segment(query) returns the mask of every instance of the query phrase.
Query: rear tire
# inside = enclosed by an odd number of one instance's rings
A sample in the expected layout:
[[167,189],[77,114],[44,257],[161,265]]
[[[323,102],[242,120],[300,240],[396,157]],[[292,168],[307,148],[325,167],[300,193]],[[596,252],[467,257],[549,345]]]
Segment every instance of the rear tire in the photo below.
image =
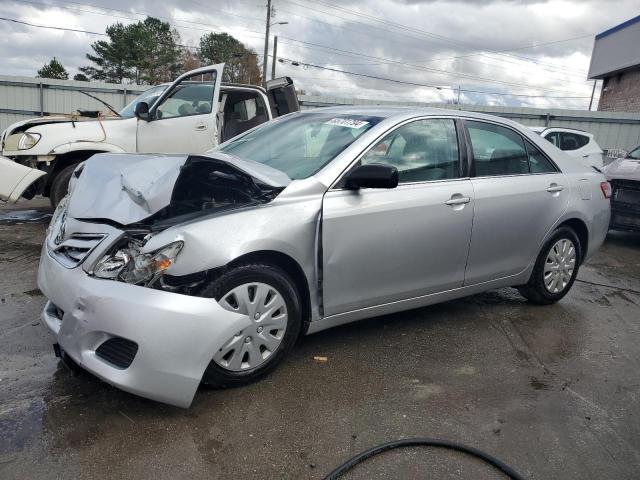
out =
[[577,234],[570,228],[565,226],[557,229],[545,243],[537,258],[529,281],[526,285],[518,287],[519,292],[530,302],[541,305],[547,305],[557,302],[569,292],[576,278],[582,256],[581,246]]
[[68,166],[58,173],[54,179],[51,186],[49,195],[51,206],[55,209],[65,195],[67,195],[69,183],[72,175],[78,164],[73,164],[75,165]]
[[[300,295],[294,283],[286,273],[276,266],[264,263],[250,263],[235,267],[208,286],[203,293],[203,297],[214,298],[225,308],[234,311],[257,311],[249,316],[253,322],[251,326],[229,339],[225,339],[223,346],[218,352],[212,352],[212,358],[203,376],[202,383],[209,386],[222,388],[242,386],[256,381],[270,373],[292,349],[301,331],[302,323]],[[254,301],[246,308],[242,307],[245,298]],[[283,307],[273,311],[270,306],[275,305],[275,300]],[[250,291],[254,287],[253,299]],[[258,354],[250,357],[250,353]]]

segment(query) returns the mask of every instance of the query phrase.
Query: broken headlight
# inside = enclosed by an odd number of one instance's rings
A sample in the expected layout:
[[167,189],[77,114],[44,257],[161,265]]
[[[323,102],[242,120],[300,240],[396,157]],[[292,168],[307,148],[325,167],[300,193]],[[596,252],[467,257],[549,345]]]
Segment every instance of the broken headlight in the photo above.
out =
[[118,249],[115,253],[106,255],[95,266],[93,273],[98,278],[117,280],[132,284],[149,286],[155,282],[175,261],[183,246],[183,241],[173,242],[162,248],[150,253],[142,253],[140,244],[131,241],[126,247]]

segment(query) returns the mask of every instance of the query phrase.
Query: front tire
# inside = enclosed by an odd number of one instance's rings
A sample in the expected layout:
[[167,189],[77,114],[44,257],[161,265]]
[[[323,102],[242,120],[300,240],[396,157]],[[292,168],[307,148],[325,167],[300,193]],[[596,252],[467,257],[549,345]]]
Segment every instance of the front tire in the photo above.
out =
[[545,243],[539,254],[529,281],[526,285],[518,287],[519,292],[532,303],[543,305],[555,303],[565,296],[571,288],[577,276],[582,253],[579,239],[573,230],[568,227],[559,227]]
[[212,358],[203,376],[202,382],[207,385],[220,388],[243,386],[256,381],[271,372],[292,349],[301,331],[302,323],[300,297],[295,285],[286,272],[276,266],[264,263],[250,263],[235,267],[207,286],[202,296],[216,299],[224,309],[245,314],[251,319],[251,325],[224,342],[222,347],[216,352],[212,352]]
[[72,175],[77,166],[77,164],[66,167],[58,173],[52,182],[49,195],[51,206],[55,209],[64,196],[68,193],[68,187]]

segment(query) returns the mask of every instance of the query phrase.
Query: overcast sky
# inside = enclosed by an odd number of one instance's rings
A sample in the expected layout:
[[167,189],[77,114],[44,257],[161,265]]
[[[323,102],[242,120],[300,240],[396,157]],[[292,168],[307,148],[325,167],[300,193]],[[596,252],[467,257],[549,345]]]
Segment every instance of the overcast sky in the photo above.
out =
[[[273,0],[276,16],[272,21],[289,22],[274,27],[271,33],[279,36],[278,57],[319,66],[419,84],[410,85],[362,77],[285,62],[277,64],[277,75],[289,75],[306,93],[346,97],[424,101],[449,101],[455,98],[460,85],[460,103],[587,108],[593,82],[586,79],[594,35],[639,14],[638,0],[564,1],[507,0],[503,1],[462,0],[456,1],[420,0]],[[180,33],[183,44],[196,46],[200,36],[210,31],[230,33],[261,54],[263,50],[266,0],[174,0],[167,2],[148,0],[19,0],[0,0],[0,16],[36,24],[103,32],[106,26],[115,22],[130,23],[151,15],[170,22]],[[38,28],[1,21],[2,33],[0,37],[0,74],[34,76],[38,68],[55,55],[73,76],[87,61],[85,55],[98,36],[72,32]],[[538,96],[542,98],[488,95],[468,90]],[[419,85],[440,86],[440,90]],[[584,98],[553,98],[549,97],[588,97]]]

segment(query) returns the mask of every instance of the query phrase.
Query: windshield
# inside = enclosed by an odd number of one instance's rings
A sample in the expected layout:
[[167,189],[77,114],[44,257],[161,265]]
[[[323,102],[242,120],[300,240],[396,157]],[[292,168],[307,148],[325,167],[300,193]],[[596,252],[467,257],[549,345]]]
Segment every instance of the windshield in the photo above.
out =
[[635,148],[635,149],[628,153],[627,158],[638,160],[640,160],[640,146],[639,146]]
[[167,87],[168,86],[161,85],[152,87],[147,90],[141,94],[119,112],[120,116],[126,118],[130,118],[134,116],[134,111],[135,107],[138,103],[143,101],[147,103],[150,108],[156,100]]
[[267,123],[246,135],[222,144],[217,150],[246,160],[250,160],[267,165],[283,172],[292,179],[302,179],[313,175],[327,164],[365,132],[381,121],[382,117],[316,112],[311,113],[297,113],[274,122]]

